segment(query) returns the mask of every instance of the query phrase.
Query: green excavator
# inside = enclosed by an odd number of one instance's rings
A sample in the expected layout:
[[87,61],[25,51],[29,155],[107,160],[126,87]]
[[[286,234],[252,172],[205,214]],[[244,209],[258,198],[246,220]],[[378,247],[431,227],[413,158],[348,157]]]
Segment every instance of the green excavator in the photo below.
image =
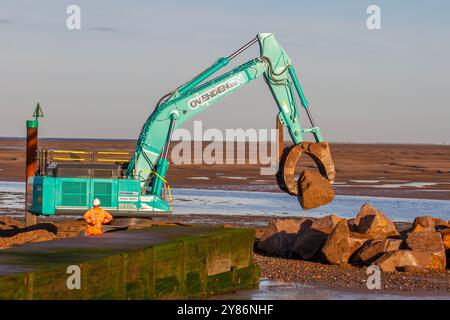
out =
[[[169,148],[174,130],[210,106],[256,79],[263,76],[274,98],[278,109],[277,127],[282,133],[282,128],[286,127],[294,144],[281,151],[279,167],[276,177],[279,187],[284,191],[292,195],[299,195],[295,174],[295,167],[301,155],[305,153],[313,158],[321,174],[332,183],[336,176],[328,142],[324,141],[319,127],[315,123],[290,58],[271,33],[260,33],[253,39],[227,57],[221,57],[211,66],[184,84],[172,90],[161,98],[143,126],[134,151],[128,163],[119,162],[111,164],[81,163],[69,164],[50,161],[45,157],[39,157],[38,171],[28,182],[32,188],[32,198],[28,205],[28,210],[35,214],[46,215],[78,213],[88,209],[94,198],[100,198],[103,208],[116,215],[141,216],[163,215],[172,212],[171,200],[164,197],[166,184],[166,175],[169,165]],[[260,45],[260,56],[210,80],[207,79],[228,65],[235,57],[256,43]],[[307,128],[302,127],[297,102],[297,96],[312,126]],[[311,134],[315,141],[305,141],[304,134]],[[279,133],[279,148],[282,148],[282,134]]]

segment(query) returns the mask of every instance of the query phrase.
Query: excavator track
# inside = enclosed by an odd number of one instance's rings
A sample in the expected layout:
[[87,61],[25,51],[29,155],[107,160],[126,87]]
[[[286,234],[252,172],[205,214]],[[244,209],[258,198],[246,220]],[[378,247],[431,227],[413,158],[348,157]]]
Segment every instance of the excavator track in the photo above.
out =
[[328,142],[302,142],[298,144],[291,146],[285,148],[280,158],[279,167],[276,177],[278,185],[282,191],[286,192],[292,195],[299,196],[298,183],[295,174],[295,168],[300,158],[304,153],[311,157],[317,165],[318,169],[322,176],[332,183],[334,182],[335,176],[335,170],[334,163],[331,156],[330,148]]

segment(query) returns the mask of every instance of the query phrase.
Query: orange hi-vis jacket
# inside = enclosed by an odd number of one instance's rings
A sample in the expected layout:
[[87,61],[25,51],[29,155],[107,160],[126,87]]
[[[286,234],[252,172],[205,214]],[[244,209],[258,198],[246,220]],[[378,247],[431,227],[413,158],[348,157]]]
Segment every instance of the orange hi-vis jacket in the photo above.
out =
[[85,212],[84,217],[84,218],[88,224],[87,227],[86,231],[86,235],[90,236],[93,235],[101,235],[102,233],[102,224],[105,224],[111,221],[114,218],[107,211],[102,209],[99,207],[95,207]]

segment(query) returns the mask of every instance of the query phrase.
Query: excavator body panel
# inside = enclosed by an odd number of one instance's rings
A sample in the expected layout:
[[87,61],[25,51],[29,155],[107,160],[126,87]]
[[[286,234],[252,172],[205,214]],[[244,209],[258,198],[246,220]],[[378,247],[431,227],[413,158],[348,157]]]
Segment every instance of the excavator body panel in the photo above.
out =
[[27,204],[28,210],[34,214],[51,216],[56,214],[69,215],[73,214],[78,215],[91,208],[93,199],[98,198],[101,202],[102,208],[108,211],[115,216],[123,216],[139,214],[143,216],[150,216],[153,214],[167,214],[171,212],[171,206],[159,197],[142,191],[138,180],[117,178],[107,179],[101,179],[86,177],[63,177],[37,176],[29,182],[31,184],[33,197],[31,202]]

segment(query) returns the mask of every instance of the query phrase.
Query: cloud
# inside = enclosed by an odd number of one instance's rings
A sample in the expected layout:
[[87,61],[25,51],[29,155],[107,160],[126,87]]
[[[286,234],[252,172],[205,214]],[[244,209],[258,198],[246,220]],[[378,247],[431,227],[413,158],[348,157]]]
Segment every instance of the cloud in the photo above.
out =
[[11,24],[12,22],[12,20],[11,20],[0,18],[0,24]]

